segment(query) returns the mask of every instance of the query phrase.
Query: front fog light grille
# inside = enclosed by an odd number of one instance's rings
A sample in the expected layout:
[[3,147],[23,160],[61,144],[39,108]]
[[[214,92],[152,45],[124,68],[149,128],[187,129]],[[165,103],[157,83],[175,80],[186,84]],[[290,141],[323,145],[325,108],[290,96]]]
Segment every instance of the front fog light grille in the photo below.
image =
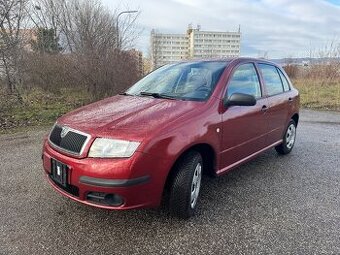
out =
[[113,206],[119,206],[123,204],[124,202],[122,197],[116,194],[111,194],[100,192],[89,192],[87,195],[87,200],[95,203],[98,204]]

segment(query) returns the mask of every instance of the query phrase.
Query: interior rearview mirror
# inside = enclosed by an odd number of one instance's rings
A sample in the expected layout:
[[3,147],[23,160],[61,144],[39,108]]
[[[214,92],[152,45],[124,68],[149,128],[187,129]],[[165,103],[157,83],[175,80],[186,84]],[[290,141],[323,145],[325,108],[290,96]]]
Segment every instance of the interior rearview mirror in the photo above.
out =
[[256,105],[256,98],[252,95],[241,93],[233,93],[229,98],[225,98],[224,102],[224,106],[226,107],[231,106],[252,106]]

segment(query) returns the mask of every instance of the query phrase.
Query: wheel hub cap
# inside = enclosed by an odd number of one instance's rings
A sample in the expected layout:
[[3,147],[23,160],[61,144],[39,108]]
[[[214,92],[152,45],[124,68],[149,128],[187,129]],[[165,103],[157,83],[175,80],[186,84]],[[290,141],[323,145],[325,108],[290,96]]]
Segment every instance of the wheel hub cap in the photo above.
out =
[[200,189],[201,183],[202,171],[202,167],[201,163],[198,163],[194,171],[191,187],[191,208],[194,208],[197,202],[198,197]]
[[288,128],[286,134],[286,145],[288,149],[291,149],[293,146],[295,141],[296,133],[296,129],[294,124],[291,124]]

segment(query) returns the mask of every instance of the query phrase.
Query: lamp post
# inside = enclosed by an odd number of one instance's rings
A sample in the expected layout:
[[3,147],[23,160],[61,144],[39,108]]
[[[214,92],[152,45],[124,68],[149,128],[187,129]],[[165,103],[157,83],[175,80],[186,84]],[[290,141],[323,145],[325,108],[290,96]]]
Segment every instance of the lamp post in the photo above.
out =
[[120,12],[117,16],[116,22],[116,26],[117,40],[116,45],[118,50],[119,48],[120,50],[121,45],[120,41],[119,28],[119,17],[124,14],[129,14],[136,13],[139,11],[135,10],[130,10],[132,11],[124,11]]

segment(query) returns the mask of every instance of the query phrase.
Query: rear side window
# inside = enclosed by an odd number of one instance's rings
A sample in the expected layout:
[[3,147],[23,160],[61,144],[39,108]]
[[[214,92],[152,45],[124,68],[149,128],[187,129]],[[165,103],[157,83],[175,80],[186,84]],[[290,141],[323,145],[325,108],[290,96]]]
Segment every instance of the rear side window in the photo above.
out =
[[260,98],[261,96],[261,89],[259,79],[255,68],[253,64],[249,63],[250,64],[244,64],[238,67],[234,72],[228,84],[227,95],[228,97],[235,93],[242,93],[252,95],[256,98]]
[[288,81],[287,79],[280,69],[277,69],[281,78],[284,89],[284,91],[288,91],[290,90],[290,86]]
[[269,96],[275,95],[283,92],[284,91],[280,76],[275,66],[270,65],[266,64],[259,64],[259,68],[261,71],[267,90]]

